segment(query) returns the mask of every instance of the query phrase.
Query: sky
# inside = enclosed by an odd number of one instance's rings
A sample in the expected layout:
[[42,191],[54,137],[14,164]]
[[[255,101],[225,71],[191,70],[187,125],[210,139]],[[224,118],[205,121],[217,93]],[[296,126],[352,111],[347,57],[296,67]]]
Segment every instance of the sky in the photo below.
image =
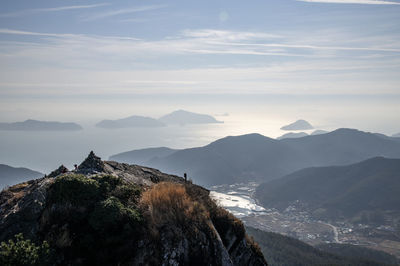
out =
[[190,1],[117,1],[2,0],[0,4],[0,121],[8,122],[29,119],[74,121],[79,120],[89,121],[104,118],[117,118],[135,114],[139,115],[160,116],[177,108],[213,114],[224,113],[259,116],[268,121],[268,115],[283,116],[285,121],[302,118],[337,127],[346,126],[379,131],[389,134],[400,132],[400,65],[400,0],[278,0],[230,1],[216,0]]

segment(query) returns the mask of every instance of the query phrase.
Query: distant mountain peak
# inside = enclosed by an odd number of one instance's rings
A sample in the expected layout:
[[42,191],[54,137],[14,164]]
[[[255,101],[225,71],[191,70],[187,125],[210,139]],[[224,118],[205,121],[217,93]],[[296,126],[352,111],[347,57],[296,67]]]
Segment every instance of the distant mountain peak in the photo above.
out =
[[308,122],[305,120],[301,119],[289,124],[282,127],[281,126],[281,130],[304,130],[313,129],[314,127]]

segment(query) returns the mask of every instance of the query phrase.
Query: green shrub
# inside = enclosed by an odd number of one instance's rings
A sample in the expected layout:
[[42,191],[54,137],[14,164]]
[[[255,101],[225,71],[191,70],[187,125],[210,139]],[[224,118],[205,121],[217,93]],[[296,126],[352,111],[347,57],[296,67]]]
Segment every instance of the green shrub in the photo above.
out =
[[105,200],[98,203],[94,210],[91,214],[89,219],[89,223],[93,229],[98,230],[116,227],[117,225],[121,225],[121,222],[127,222],[133,224],[140,222],[141,217],[138,211],[134,209],[126,207],[115,197],[111,196]]
[[121,178],[115,176],[109,175],[99,175],[93,177],[93,180],[97,181],[99,184],[99,186],[101,193],[105,195],[109,193],[114,190],[117,186],[121,184],[122,181]]
[[86,205],[91,202],[97,199],[101,194],[99,189],[100,185],[98,181],[86,177],[82,175],[66,175],[56,179],[56,180],[52,186],[51,196],[50,197],[52,202],[56,203],[60,203],[69,202],[75,205]]
[[23,265],[50,265],[50,249],[48,243],[45,241],[39,246],[36,245],[29,240],[25,240],[21,232],[20,234],[15,235],[15,241],[11,239],[7,242],[1,242],[0,247],[0,265],[6,266]]
[[125,185],[124,183],[124,185],[120,185],[116,187],[114,191],[113,190],[112,195],[116,197],[125,205],[136,205],[140,197],[141,193],[141,189],[138,185],[134,184]]

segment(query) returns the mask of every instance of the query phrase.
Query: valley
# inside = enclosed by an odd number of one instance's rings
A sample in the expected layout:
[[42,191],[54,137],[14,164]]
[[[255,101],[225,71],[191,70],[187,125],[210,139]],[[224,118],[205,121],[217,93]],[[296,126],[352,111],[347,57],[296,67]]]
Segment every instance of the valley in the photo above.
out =
[[219,204],[238,217],[248,226],[256,228],[264,231],[273,232],[296,238],[313,246],[327,243],[350,244],[380,250],[394,255],[400,259],[400,236],[399,232],[394,225],[389,222],[393,220],[387,220],[381,224],[377,224],[373,225],[346,221],[320,220],[313,217],[307,206],[299,201],[295,201],[282,211],[275,208],[264,208],[258,204],[253,197],[257,183],[253,182],[249,183],[242,183],[227,185],[220,185],[211,187],[211,196]]

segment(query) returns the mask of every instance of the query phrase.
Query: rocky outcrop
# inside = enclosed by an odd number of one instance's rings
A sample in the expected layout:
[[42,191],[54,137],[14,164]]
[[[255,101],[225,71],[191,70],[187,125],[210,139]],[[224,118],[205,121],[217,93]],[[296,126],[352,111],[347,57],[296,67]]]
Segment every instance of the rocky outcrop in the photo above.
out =
[[[121,164],[110,161],[103,161],[92,152],[77,169],[66,173],[66,168],[58,168],[50,176],[16,185],[0,192],[0,241],[5,241],[20,233],[35,242],[47,241],[55,254],[54,265],[236,265],[266,265],[265,259],[253,241],[247,237],[242,223],[232,215],[215,204],[209,197],[209,191],[199,186],[186,182],[183,178],[162,173],[158,170],[135,165]],[[162,198],[171,198],[172,194],[175,198],[166,205]],[[152,203],[144,200],[145,193]],[[156,191],[157,187],[163,187],[168,189]],[[157,204],[160,209],[156,213]]]
[[53,171],[47,176],[50,177],[55,177],[68,172],[69,171],[68,168],[67,168],[63,165],[60,166],[60,167]]
[[104,163],[101,159],[101,158],[96,156],[93,151],[91,151],[88,156],[78,167],[76,172],[83,174],[89,174],[100,173],[104,171]]
[[39,219],[46,205],[47,194],[49,186],[53,183],[54,180],[50,178],[43,178],[34,180],[16,185],[4,190],[0,194],[0,241],[9,239],[15,235],[15,234],[22,233],[27,237],[32,239],[36,238],[39,228]]

